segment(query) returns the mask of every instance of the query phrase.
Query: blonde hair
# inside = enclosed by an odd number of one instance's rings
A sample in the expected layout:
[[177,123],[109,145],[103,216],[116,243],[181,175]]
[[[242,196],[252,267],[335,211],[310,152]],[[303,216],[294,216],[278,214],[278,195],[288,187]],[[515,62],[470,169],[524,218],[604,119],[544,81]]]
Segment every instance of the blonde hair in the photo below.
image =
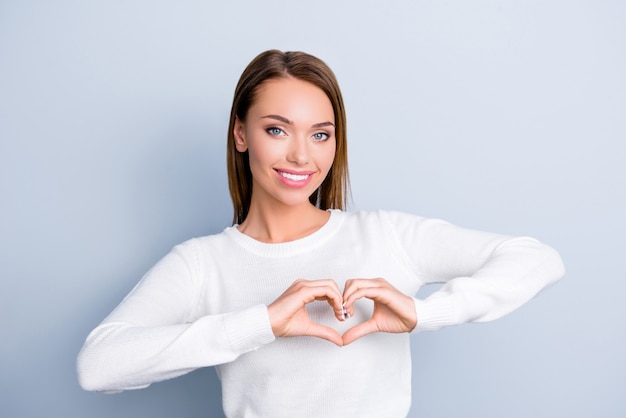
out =
[[344,209],[349,191],[346,127],[346,116],[341,92],[334,73],[322,60],[304,52],[284,52],[277,50],[269,50],[260,54],[252,60],[243,72],[236,87],[231,110],[228,133],[227,154],[227,164],[229,188],[234,210],[233,224],[241,224],[246,218],[251,204],[252,188],[252,176],[249,165],[248,152],[239,152],[235,147],[234,129],[236,118],[245,123],[248,111],[254,101],[260,85],[271,79],[293,77],[313,84],[325,92],[332,105],[334,113],[336,150],[332,166],[327,176],[319,187],[309,198],[310,202],[320,209]]

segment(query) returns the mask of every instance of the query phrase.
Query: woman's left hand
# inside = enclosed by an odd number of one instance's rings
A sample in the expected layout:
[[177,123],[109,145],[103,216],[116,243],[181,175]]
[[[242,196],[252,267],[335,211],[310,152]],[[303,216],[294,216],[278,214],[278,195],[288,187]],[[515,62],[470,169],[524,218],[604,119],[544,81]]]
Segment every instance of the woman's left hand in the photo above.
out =
[[363,298],[371,299],[374,303],[373,314],[368,320],[353,327],[343,334],[343,344],[347,345],[368,334],[378,332],[399,333],[408,332],[414,329],[418,320],[416,314],[414,300],[398,290],[384,279],[378,278],[376,279],[351,279],[346,282],[343,294],[344,307],[348,315],[354,316],[354,302]]

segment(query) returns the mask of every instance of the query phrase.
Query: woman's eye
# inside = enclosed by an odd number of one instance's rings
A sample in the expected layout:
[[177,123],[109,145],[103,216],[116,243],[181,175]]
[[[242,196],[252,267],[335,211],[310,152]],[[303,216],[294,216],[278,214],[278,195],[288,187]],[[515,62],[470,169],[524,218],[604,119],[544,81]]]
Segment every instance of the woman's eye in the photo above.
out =
[[322,141],[328,139],[328,134],[319,132],[313,135],[313,139],[317,140],[318,141]]
[[268,133],[275,136],[279,136],[283,134],[283,130],[279,128],[275,127],[271,127],[267,129],[267,131]]

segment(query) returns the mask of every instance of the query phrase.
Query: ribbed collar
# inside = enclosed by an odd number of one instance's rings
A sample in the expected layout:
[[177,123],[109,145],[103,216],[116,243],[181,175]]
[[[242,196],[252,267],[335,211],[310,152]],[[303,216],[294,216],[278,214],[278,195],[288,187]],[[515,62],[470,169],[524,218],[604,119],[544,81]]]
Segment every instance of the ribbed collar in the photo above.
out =
[[341,210],[335,209],[331,209],[329,218],[323,226],[311,234],[297,240],[281,243],[264,243],[244,234],[238,230],[237,225],[234,225],[225,229],[224,233],[247,251],[263,256],[276,258],[287,257],[308,252],[326,243],[339,228],[344,220],[344,214]]

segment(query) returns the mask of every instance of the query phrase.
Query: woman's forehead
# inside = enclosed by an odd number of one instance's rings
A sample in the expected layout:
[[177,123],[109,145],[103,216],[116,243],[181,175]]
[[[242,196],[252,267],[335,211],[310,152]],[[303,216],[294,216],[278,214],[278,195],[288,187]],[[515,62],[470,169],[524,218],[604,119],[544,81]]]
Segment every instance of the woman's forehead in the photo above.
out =
[[295,122],[309,122],[313,124],[328,120],[334,120],[334,113],[331,101],[323,90],[309,82],[290,77],[268,80],[261,84],[257,90],[248,116],[252,114],[258,117],[262,117],[266,115],[279,115]]

